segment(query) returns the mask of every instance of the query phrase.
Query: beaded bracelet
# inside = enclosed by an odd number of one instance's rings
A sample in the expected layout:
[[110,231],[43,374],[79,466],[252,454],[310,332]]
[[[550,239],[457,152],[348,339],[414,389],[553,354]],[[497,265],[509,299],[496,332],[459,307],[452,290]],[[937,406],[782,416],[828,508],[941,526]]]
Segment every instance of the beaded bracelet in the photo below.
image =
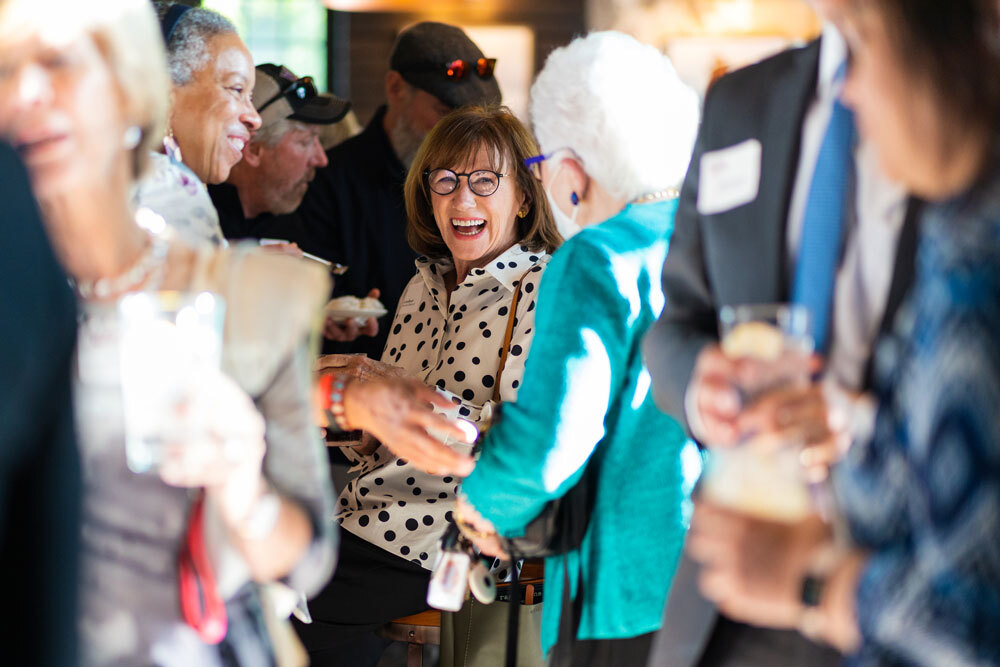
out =
[[346,415],[344,402],[345,388],[349,377],[343,374],[336,375],[324,375],[319,382],[321,401],[321,406],[327,413],[327,417],[333,421],[343,431],[351,431]]

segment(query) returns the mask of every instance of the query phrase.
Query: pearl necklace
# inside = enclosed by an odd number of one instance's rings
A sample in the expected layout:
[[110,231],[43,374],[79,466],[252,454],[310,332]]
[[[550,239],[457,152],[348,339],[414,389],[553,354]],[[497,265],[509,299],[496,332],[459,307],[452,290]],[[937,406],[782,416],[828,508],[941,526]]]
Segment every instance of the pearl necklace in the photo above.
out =
[[150,240],[144,252],[134,264],[124,272],[112,277],[103,277],[93,281],[79,280],[75,281],[75,288],[79,296],[86,300],[95,298],[103,300],[115,295],[119,295],[141,284],[146,283],[151,287],[158,285],[162,278],[165,260],[169,250],[169,243],[161,236],[150,235]]
[[666,189],[643,195],[631,200],[630,204],[643,204],[652,202],[677,198],[679,194],[678,188],[671,187]]

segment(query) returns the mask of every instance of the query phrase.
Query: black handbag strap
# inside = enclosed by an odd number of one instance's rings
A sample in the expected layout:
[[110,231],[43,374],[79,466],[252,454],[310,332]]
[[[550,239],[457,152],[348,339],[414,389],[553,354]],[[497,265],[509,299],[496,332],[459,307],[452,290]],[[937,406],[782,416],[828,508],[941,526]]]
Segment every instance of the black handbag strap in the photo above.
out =
[[517,565],[516,554],[512,554],[513,578],[510,585],[510,599],[508,603],[508,621],[505,658],[505,667],[516,667],[517,659],[521,594],[519,582],[520,578],[520,569]]

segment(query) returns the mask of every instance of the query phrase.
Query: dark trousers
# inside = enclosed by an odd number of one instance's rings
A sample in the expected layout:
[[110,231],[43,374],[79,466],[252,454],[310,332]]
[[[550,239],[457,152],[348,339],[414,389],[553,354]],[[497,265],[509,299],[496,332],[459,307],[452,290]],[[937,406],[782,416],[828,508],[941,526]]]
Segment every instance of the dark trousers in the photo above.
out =
[[639,636],[617,639],[583,640],[576,638],[582,611],[582,600],[584,596],[583,581],[578,588],[576,601],[570,601],[570,581],[565,577],[563,584],[563,594],[557,640],[551,651],[549,667],[603,667],[642,666],[646,665],[655,633],[647,633]]
[[791,667],[838,667],[844,658],[832,649],[811,642],[795,631],[763,629],[736,622],[720,615],[697,667],[772,667],[776,665]]
[[374,667],[389,642],[376,636],[373,630],[394,619],[427,610],[426,596],[430,572],[415,564],[393,555],[343,529],[341,533],[340,557],[334,577],[324,589],[308,603],[313,624],[303,624],[294,620],[295,628],[310,657],[311,664],[316,667]]

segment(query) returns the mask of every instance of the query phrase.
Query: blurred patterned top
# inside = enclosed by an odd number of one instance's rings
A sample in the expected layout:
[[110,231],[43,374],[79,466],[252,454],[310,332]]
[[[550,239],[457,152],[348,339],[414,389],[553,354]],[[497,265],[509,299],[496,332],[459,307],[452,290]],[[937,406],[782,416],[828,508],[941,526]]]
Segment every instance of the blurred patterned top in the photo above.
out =
[[859,587],[857,608],[864,645],[853,663],[860,665],[979,665],[1000,663],[1000,421],[1000,183],[1000,171],[995,171],[966,194],[927,210],[918,257],[917,278],[909,303],[897,317],[894,334],[880,346],[875,366],[880,409],[871,441],[854,447],[836,479],[854,539],[873,554]]
[[154,152],[150,154],[151,169],[137,185],[132,196],[136,207],[146,207],[162,217],[170,228],[176,231],[179,238],[192,245],[210,244],[217,247],[224,247],[228,245],[223,236],[217,212],[205,186],[186,165],[164,154]]

